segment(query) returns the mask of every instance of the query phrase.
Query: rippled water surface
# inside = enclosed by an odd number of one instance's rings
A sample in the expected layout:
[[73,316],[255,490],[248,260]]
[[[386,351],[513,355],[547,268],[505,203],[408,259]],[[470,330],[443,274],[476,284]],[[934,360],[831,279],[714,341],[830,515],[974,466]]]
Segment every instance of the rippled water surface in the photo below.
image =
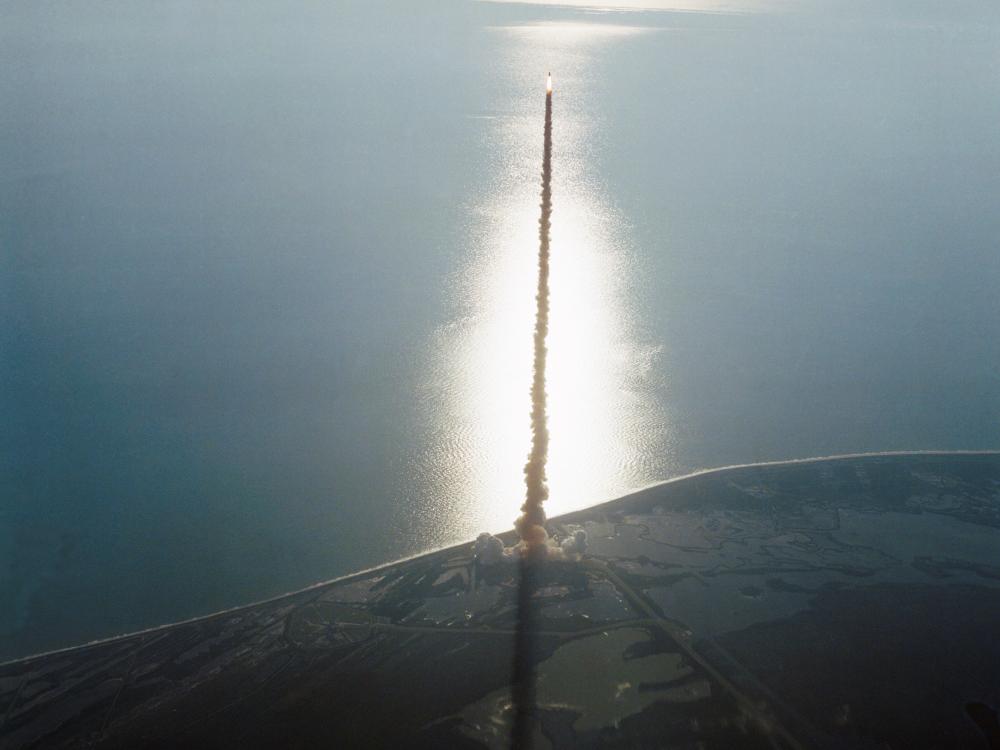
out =
[[1000,19],[989,4],[660,2],[658,12],[580,10],[502,3],[197,3],[23,4],[5,9],[0,31],[0,446],[0,658],[201,614],[510,525],[521,502],[527,450],[545,72],[555,77],[551,305],[548,370],[550,514],[581,507],[702,466],[845,452],[919,448],[986,448],[999,446],[1000,141]]

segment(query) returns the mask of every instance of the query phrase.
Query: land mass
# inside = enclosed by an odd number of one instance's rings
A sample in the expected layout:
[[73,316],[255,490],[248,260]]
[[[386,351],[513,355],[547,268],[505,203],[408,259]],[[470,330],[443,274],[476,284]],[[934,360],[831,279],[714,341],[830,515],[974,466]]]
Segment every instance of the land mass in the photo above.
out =
[[[537,594],[537,747],[866,748],[997,747],[996,708],[1000,699],[1000,455],[993,453],[917,453],[856,456],[726,468],[675,480],[548,522],[557,540],[584,529],[588,545],[581,560],[546,562]],[[59,747],[313,747],[326,742],[348,747],[508,747],[511,721],[510,678],[519,568],[510,564],[482,565],[467,543],[340,579],[275,599],[187,622],[0,665],[0,748]]]

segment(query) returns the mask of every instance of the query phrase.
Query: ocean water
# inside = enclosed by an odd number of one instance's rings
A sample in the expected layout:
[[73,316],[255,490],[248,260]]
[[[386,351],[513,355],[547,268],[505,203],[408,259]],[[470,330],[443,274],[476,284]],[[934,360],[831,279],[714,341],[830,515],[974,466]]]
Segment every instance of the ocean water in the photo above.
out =
[[691,2],[653,13],[468,2],[66,2],[0,4],[0,659],[67,645],[236,605],[510,525],[521,501],[528,419],[544,81],[550,69],[555,83],[551,325],[549,342],[550,514],[581,507],[696,468],[865,450],[1000,448],[1000,139],[1000,16],[990,3]]

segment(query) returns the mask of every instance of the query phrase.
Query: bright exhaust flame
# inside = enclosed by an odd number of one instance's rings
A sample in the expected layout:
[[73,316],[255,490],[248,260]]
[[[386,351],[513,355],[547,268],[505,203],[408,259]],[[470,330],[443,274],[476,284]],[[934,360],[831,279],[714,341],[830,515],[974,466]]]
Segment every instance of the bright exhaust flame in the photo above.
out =
[[547,78],[546,90],[548,94],[551,94],[553,90],[551,73],[548,73]]

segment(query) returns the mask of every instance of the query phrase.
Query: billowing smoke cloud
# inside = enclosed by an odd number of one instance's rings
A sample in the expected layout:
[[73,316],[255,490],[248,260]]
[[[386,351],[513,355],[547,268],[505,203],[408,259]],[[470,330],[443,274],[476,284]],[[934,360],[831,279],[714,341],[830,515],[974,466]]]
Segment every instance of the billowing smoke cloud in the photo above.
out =
[[582,529],[578,529],[570,536],[560,542],[560,548],[567,558],[572,558],[577,557],[583,554],[587,548],[588,544],[587,532]]
[[552,109],[551,83],[546,94],[541,203],[541,216],[539,222],[538,283],[536,297],[536,321],[534,335],[533,379],[531,389],[531,415],[532,445],[524,471],[526,483],[526,499],[521,508],[522,514],[515,522],[515,527],[528,552],[542,553],[547,537],[544,526],[546,517],[543,505],[548,496],[546,469],[549,441],[546,406],[546,365],[549,306],[549,255],[551,203]]
[[488,533],[481,533],[477,538],[473,545],[473,552],[477,561],[482,565],[487,566],[492,566],[504,561],[506,558],[504,545],[501,539]]

